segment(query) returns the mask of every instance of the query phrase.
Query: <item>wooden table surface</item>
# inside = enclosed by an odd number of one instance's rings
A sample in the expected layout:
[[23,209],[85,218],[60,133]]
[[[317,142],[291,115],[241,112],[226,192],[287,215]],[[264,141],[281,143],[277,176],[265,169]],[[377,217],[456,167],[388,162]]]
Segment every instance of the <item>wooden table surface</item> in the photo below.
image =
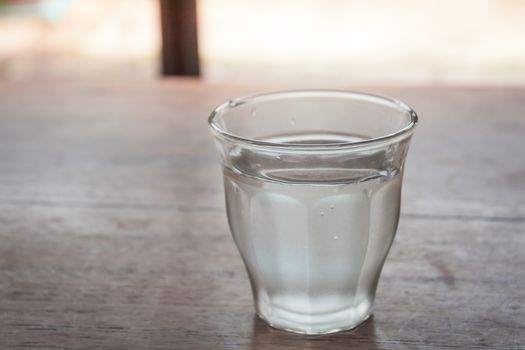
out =
[[0,349],[451,349],[525,349],[525,88],[476,88],[458,87],[366,88],[373,92],[388,94],[409,103],[421,115],[407,161],[400,227],[380,280],[373,318],[356,330],[330,336],[306,337],[271,329],[254,316],[248,279],[227,227],[219,162],[206,122],[209,110],[226,99],[267,89],[207,84],[190,80],[169,80],[145,83],[0,83]]

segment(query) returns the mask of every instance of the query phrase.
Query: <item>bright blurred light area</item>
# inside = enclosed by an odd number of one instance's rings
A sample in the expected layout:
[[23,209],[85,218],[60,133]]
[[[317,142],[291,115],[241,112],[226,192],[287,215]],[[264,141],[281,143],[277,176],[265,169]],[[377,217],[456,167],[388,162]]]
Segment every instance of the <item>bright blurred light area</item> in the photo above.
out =
[[[203,78],[211,82],[316,84],[323,85],[375,83],[386,84],[525,84],[525,0],[443,0],[439,1],[399,0],[394,1],[330,0],[198,0],[200,52]],[[160,25],[158,0],[0,0],[0,79],[153,79],[159,76]]]
[[351,0],[273,0],[257,1],[235,0],[200,0],[201,53],[207,78],[214,81],[263,81],[273,80],[326,83],[339,82],[343,83],[363,82],[396,83],[523,84],[525,80],[525,0],[450,0],[432,1],[410,0],[379,0],[373,1]]
[[20,0],[16,1],[0,0],[0,79],[20,80],[25,79],[76,79],[80,78],[109,79],[140,79],[156,77],[158,73],[158,55],[160,44],[159,18],[157,0]]

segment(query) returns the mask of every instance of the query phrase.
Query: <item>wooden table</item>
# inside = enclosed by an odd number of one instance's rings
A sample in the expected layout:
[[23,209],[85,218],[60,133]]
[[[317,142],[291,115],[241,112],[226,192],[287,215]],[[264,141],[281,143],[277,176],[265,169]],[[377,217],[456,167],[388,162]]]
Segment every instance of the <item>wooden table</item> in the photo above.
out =
[[330,336],[306,337],[271,329],[254,316],[248,279],[227,228],[219,163],[205,119],[212,108],[226,99],[265,89],[211,85],[186,79],[145,83],[0,83],[0,349],[453,349],[525,349],[525,88],[463,88],[457,87],[365,88],[370,91],[392,95],[414,106],[421,120],[410,150],[405,177],[402,214],[398,234],[380,279],[374,317],[356,330]]

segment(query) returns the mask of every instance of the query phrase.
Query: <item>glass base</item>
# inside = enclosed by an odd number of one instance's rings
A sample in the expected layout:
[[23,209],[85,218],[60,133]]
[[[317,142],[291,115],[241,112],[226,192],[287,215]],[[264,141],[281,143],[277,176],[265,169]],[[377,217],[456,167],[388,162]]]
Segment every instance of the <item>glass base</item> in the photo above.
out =
[[371,305],[368,303],[362,303],[357,306],[329,313],[317,314],[300,314],[272,306],[259,303],[257,310],[257,315],[270,326],[277,329],[300,334],[311,335],[321,335],[334,333],[353,329],[359,326],[371,316]]

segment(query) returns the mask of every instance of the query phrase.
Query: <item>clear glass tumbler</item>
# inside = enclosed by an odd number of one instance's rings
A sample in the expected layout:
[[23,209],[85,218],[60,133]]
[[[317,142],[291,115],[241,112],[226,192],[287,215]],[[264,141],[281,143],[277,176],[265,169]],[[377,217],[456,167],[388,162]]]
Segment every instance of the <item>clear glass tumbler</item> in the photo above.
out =
[[404,162],[417,119],[416,113],[404,103],[388,98],[368,94],[340,91],[310,91],[306,90],[271,93],[229,101],[215,109],[209,118],[209,124],[222,158],[228,222],[235,242],[246,267],[251,284],[256,313],[272,327],[304,334],[325,334],[354,328],[370,316],[380,272],[397,230]]

